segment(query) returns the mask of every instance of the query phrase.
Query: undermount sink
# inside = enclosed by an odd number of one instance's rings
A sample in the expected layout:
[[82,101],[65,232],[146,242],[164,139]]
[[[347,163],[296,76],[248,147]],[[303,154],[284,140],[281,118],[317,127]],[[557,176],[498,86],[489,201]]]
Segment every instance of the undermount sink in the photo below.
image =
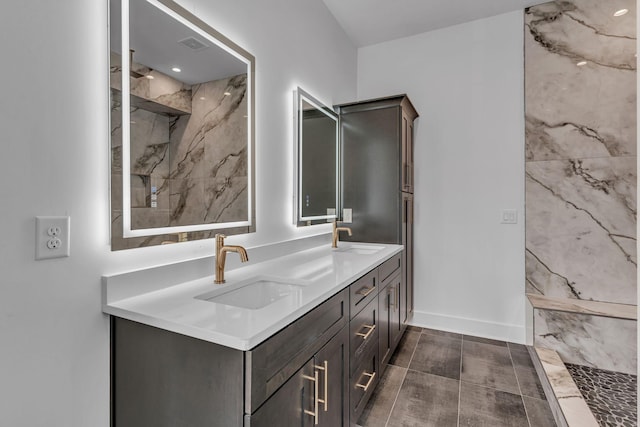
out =
[[300,294],[304,285],[296,283],[291,283],[277,279],[261,278],[255,278],[242,283],[230,290],[218,290],[197,296],[194,298],[216,303],[254,310],[258,310],[287,297],[297,298]]
[[352,253],[356,254],[365,255],[370,255],[374,254],[378,252],[384,248],[384,246],[374,245],[348,245],[350,246],[339,247],[335,250],[338,252]]

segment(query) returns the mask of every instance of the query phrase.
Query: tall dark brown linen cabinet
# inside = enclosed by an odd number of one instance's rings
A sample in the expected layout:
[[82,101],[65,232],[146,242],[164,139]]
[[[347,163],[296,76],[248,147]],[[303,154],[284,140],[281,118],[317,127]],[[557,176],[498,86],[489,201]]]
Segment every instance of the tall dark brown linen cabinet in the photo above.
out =
[[399,322],[393,322],[404,326],[413,311],[413,202],[414,182],[413,129],[418,113],[406,95],[399,95],[337,106],[341,123],[342,163],[342,208],[352,208],[353,223],[349,225],[354,233],[351,237],[341,236],[344,240],[396,244],[402,244],[405,248],[402,259],[402,269],[403,281],[399,296],[395,296],[399,301]]

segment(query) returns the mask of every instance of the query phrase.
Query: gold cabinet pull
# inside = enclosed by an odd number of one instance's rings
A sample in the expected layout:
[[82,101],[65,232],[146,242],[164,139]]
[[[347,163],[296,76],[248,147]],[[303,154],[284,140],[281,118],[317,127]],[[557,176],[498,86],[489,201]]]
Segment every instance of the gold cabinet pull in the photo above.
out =
[[303,378],[314,382],[314,411],[304,410],[304,414],[310,415],[314,417],[314,425],[318,425],[319,405],[319,398],[318,400],[319,388],[318,371],[314,369],[314,376],[312,377],[307,375],[303,375]]
[[358,332],[355,334],[358,336],[360,336],[365,340],[373,333],[376,327],[376,325],[366,325],[366,324],[362,326],[369,329],[368,330],[366,333]]
[[[389,305],[390,309],[392,306],[393,308],[394,313],[396,310],[396,300],[395,293],[396,295],[395,288],[396,287],[391,287],[388,292],[388,297]],[[393,291],[393,299],[391,295]]]
[[315,364],[315,369],[320,370],[324,372],[324,395],[323,399],[318,399],[319,402],[323,404],[324,408],[324,411],[327,412],[328,410],[328,361],[325,360],[322,366],[316,365]]
[[364,287],[358,290],[356,293],[364,297],[368,296],[371,292],[372,293],[376,288],[375,284],[372,288]]
[[367,391],[374,379],[376,375],[376,373],[368,373],[365,371],[364,373],[363,371],[363,376],[367,376],[370,378],[369,379],[366,385],[364,385],[357,383],[356,386],[357,387],[364,389],[365,393]]

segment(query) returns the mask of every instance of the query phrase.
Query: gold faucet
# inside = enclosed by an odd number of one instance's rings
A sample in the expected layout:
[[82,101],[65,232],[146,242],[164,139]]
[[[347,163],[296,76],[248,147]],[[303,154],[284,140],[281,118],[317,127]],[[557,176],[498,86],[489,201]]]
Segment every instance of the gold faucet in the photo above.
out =
[[235,252],[239,254],[241,262],[248,262],[248,255],[246,251],[242,246],[224,245],[224,240],[226,236],[222,234],[215,234],[216,246],[216,261],[215,277],[214,284],[221,284],[225,283],[224,272],[226,257],[226,252]]
[[333,224],[332,249],[333,248],[337,248],[337,245],[339,237],[339,232],[342,231],[346,231],[350,237],[351,235],[352,237],[352,232],[350,228],[348,227],[337,227],[337,219],[334,219]]

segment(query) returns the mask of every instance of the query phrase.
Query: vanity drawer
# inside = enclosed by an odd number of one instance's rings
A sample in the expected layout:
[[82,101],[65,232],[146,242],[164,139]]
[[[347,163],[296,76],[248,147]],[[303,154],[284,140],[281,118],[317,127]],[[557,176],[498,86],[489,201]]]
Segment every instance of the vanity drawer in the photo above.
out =
[[245,413],[252,413],[335,335],[348,323],[348,307],[349,290],[345,289],[291,324],[250,351],[245,352],[245,376],[246,390],[250,390],[250,395],[245,395]]
[[355,424],[365,408],[367,403],[379,381],[379,364],[377,347],[373,347],[366,355],[351,376],[350,385],[350,414],[353,425]]
[[379,290],[378,283],[378,270],[374,269],[350,285],[350,316],[352,320],[370,301],[376,298]]
[[382,263],[378,269],[379,273],[379,279],[382,284],[384,282],[391,277],[401,268],[402,258],[402,252]]
[[350,373],[354,371],[359,364],[365,354],[369,352],[371,347],[377,346],[379,333],[378,328],[378,303],[377,298],[372,301],[353,318],[350,323],[350,360],[351,364]]

